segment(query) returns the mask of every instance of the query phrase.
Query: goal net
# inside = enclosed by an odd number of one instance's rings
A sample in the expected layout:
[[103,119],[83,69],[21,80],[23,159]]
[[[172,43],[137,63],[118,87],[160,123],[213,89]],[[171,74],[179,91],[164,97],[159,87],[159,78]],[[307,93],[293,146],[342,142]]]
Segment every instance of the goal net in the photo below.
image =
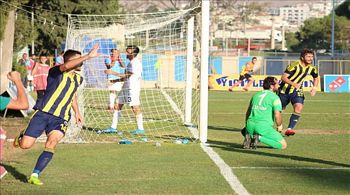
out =
[[[66,49],[72,49],[79,50],[84,54],[88,53],[95,43],[101,45],[98,52],[103,55],[85,62],[81,73],[84,78],[83,84],[78,91],[78,102],[80,111],[84,119],[83,127],[78,127],[72,117],[71,124],[65,138],[65,142],[118,142],[122,140],[128,140],[134,142],[179,142],[178,140],[194,141],[198,138],[199,104],[199,82],[198,57],[187,55],[191,53],[187,45],[189,41],[193,43],[197,37],[194,30],[189,31],[190,21],[194,24],[193,19],[198,13],[197,14],[194,8],[185,10],[166,12],[134,14],[110,15],[69,15],[69,21],[66,42]],[[125,48],[129,45],[136,45],[141,49],[137,57],[142,63],[142,75],[140,100],[143,117],[144,135],[133,135],[129,131],[137,129],[136,118],[130,106],[124,104],[118,124],[118,133],[107,133],[102,130],[111,127],[113,113],[107,109],[110,99],[107,76],[104,72],[106,68],[104,62],[110,55],[111,49],[119,49],[124,63],[128,63],[125,53]],[[191,40],[191,33],[195,38]]]

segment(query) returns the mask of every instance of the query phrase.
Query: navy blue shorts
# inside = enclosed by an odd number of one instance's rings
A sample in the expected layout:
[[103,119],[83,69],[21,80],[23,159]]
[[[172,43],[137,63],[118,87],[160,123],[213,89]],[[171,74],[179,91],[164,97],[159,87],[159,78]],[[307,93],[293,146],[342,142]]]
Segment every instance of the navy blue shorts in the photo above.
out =
[[34,138],[38,138],[45,130],[45,132],[47,136],[52,130],[60,130],[64,135],[66,131],[68,126],[68,122],[65,120],[59,117],[57,117],[48,113],[40,111],[36,111],[32,117],[24,133],[24,135],[26,135]]
[[304,95],[302,91],[296,91],[296,89],[293,93],[289,94],[285,94],[279,93],[279,95],[282,105],[282,109],[285,109],[287,105],[291,102],[293,106],[295,103],[299,103],[304,104]]
[[243,81],[245,79],[249,80],[249,78],[253,77],[249,74],[243,74],[245,75],[240,75],[239,78],[239,80]]

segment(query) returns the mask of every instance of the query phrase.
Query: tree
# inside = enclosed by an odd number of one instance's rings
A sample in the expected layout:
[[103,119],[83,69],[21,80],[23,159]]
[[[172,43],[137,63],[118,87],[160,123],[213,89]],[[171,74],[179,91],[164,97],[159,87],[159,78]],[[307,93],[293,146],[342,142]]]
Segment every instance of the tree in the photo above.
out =
[[350,0],[346,0],[335,9],[335,12],[337,16],[345,16],[349,21],[350,19]]
[[291,32],[289,32],[285,33],[286,44],[288,49],[289,50],[293,50],[297,49],[300,42],[299,41],[297,38],[295,33]]
[[[296,50],[300,50],[303,48],[312,48],[318,50],[324,49],[329,50],[331,49],[331,33],[332,20],[331,16],[326,16],[322,18],[311,18],[304,21],[304,25],[300,27],[298,32],[296,32],[294,37],[290,35],[286,38],[288,45],[291,49]],[[347,17],[335,17],[335,48],[341,50],[348,49],[348,44],[349,40],[348,31],[349,29],[343,27],[350,26],[350,21],[345,18]],[[295,41],[294,38],[299,40],[298,45]]]
[[[67,20],[67,14],[114,14],[123,13],[124,9],[119,4],[118,0],[113,1],[107,0],[75,0],[67,1],[53,0],[49,1],[37,0],[28,0],[24,3],[18,3],[14,5],[20,7],[17,11],[17,15],[18,15],[16,23],[15,44],[15,48],[17,51],[27,45],[30,45],[33,37],[35,40],[35,54],[44,54],[48,55],[53,54],[55,49],[60,47],[64,41],[66,36]],[[31,23],[31,12],[33,12],[35,16],[34,30],[32,32]]]

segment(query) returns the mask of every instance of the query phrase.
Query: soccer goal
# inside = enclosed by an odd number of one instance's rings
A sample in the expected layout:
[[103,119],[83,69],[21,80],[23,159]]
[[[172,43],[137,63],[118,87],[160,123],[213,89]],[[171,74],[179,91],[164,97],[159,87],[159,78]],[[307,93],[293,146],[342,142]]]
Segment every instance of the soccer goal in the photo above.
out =
[[[78,91],[78,102],[80,111],[84,118],[84,123],[83,127],[77,127],[73,117],[65,139],[66,142],[118,142],[125,139],[134,142],[175,142],[179,139],[193,141],[198,140],[199,136],[200,104],[200,77],[201,58],[200,43],[200,33],[201,7],[196,6],[190,9],[166,12],[134,14],[108,15],[69,15],[66,43],[66,49],[74,49],[86,54],[96,42],[100,44],[99,52],[103,55],[85,62],[81,73],[85,79]],[[128,105],[124,105],[118,125],[118,133],[98,133],[104,129],[109,128],[112,122],[113,113],[108,111],[109,95],[107,76],[104,72],[105,68],[104,60],[109,57],[111,49],[116,48],[120,50],[122,59],[127,63],[125,48],[129,45],[137,45],[140,49],[139,58],[142,63],[143,68],[140,99],[145,131],[145,135],[133,135],[129,132],[136,128],[136,120],[132,110]]]

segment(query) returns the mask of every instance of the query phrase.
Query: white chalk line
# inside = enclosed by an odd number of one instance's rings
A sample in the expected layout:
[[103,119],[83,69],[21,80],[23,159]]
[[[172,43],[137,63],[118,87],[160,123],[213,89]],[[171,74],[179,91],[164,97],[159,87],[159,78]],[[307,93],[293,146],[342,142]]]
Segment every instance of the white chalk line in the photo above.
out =
[[265,169],[286,170],[350,170],[350,167],[254,167],[243,166],[239,167],[230,167],[233,169]]
[[[325,115],[350,115],[350,113],[326,113],[322,112],[318,113],[316,112],[314,113],[302,113],[302,115],[322,115],[320,114]],[[225,115],[229,114],[236,115],[245,115],[245,113],[241,112],[243,113],[233,112],[209,112],[210,115]],[[287,115],[289,115],[293,113],[286,112],[282,112],[282,114]]]
[[224,176],[225,179],[231,187],[237,194],[248,195],[249,193],[245,187],[241,184],[237,177],[233,172],[231,167],[227,165],[221,157],[207,144],[201,143],[201,147],[218,167],[220,169],[220,173]]

